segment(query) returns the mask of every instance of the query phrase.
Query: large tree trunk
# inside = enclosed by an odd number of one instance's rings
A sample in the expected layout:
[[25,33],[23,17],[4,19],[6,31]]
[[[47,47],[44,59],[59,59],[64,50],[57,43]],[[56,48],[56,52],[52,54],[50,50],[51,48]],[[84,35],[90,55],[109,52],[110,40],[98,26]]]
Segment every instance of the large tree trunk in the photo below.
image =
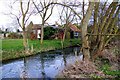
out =
[[89,2],[89,6],[86,14],[82,21],[81,28],[82,26],[82,49],[84,57],[84,60],[89,60],[90,58],[89,45],[88,37],[87,32],[87,28],[89,20],[91,16],[92,12],[94,8],[94,2]]

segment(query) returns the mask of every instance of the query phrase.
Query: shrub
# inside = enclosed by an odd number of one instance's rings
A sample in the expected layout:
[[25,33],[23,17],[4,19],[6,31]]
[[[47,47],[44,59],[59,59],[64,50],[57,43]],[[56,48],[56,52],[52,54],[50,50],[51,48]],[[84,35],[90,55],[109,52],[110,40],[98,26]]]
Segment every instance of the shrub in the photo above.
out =
[[13,39],[21,39],[23,37],[22,34],[14,33],[10,33],[8,36],[8,38]]
[[51,39],[49,38],[57,32],[57,29],[55,29],[52,27],[45,27],[44,30],[44,39]]

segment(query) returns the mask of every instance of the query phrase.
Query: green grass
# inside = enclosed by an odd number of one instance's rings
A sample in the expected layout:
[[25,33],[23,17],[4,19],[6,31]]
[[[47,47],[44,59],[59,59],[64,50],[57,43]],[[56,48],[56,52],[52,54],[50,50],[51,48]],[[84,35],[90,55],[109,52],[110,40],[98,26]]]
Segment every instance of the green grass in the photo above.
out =
[[[32,45],[34,49],[34,52],[30,54],[25,54],[23,51],[23,46],[22,39],[5,39],[3,40],[2,41],[2,59],[0,59],[1,60],[6,60],[18,58],[27,56],[35,54],[39,53],[37,52],[42,52],[52,50],[61,49],[62,48],[61,43],[61,41],[59,40],[44,40],[43,44],[41,45],[39,40],[28,40],[29,46],[30,49]],[[64,44],[64,48],[67,47],[71,46],[80,45],[81,43],[82,42],[78,39],[73,39],[69,40],[65,40]]]
[[23,39],[4,39],[6,40],[2,40],[2,50],[8,51],[11,50],[22,50],[23,49],[22,40]]
[[120,77],[120,70],[110,70],[110,65],[108,64],[104,64],[101,69],[106,75],[117,76],[115,77]]

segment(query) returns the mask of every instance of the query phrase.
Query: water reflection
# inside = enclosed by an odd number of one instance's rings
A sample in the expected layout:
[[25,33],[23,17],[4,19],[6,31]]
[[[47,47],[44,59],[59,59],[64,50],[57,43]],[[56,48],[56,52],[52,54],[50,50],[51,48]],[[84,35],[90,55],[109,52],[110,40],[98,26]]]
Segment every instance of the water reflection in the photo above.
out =
[[27,62],[26,58],[23,58],[23,70],[21,74],[20,73],[20,78],[24,78],[22,79],[26,78],[30,78],[28,77],[27,68]]
[[42,55],[40,55],[41,66],[41,70],[42,78],[45,78],[46,76],[44,68],[44,58],[43,60],[44,56]]
[[79,59],[80,57],[79,53],[80,51],[80,47],[73,47],[75,48],[70,47],[72,48],[67,48],[62,50],[58,50],[52,51],[41,53],[37,55],[28,57],[10,62],[4,64],[3,62],[3,64],[0,68],[2,67],[3,74],[2,75],[3,78],[27,78],[25,77],[30,78],[53,78],[65,67],[63,66],[67,66],[67,64],[75,62],[76,58],[75,56],[75,52],[77,52],[77,55]]
[[67,63],[66,59],[67,55],[66,56],[64,51],[62,51],[64,64],[65,67]]

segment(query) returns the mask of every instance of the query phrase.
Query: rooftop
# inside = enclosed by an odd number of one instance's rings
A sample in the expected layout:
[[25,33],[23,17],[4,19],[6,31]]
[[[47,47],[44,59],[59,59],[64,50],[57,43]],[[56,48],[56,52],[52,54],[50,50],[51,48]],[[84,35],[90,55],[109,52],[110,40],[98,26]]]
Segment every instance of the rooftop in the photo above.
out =
[[79,32],[81,32],[81,30],[79,29],[74,25],[70,23],[68,25],[72,31]]

